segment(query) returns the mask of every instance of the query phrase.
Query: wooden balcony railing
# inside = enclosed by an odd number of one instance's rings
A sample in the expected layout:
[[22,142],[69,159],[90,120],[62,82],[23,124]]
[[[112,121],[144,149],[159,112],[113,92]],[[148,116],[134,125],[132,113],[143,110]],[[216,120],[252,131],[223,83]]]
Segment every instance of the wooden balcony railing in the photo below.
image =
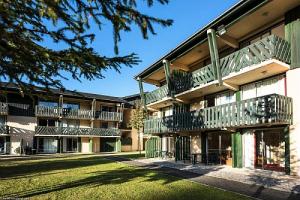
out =
[[91,110],[72,109],[63,108],[62,111],[62,116],[69,119],[90,119],[94,118],[94,112]]
[[34,116],[34,106],[31,104],[15,103],[13,103],[9,102],[8,105],[8,112],[9,110],[8,114],[10,115],[17,116]]
[[88,110],[74,109],[70,109],[55,107],[40,106],[36,106],[35,112],[36,116],[41,117],[61,117],[69,119],[93,119],[109,121],[122,121],[123,119],[123,113],[121,112],[116,112],[96,111]]
[[0,115],[8,115],[8,104],[6,103],[0,102]]
[[100,111],[98,112],[97,110],[95,117],[95,119],[103,120],[108,121],[122,121],[123,119],[123,113],[118,112],[114,112]]
[[145,134],[170,132],[203,130],[208,129],[236,128],[241,127],[247,127],[270,124],[292,124],[292,99],[288,97],[276,94],[264,96],[241,101],[207,108],[196,111],[187,112],[175,114],[174,115],[162,118],[157,118],[149,119],[144,121],[144,130]]
[[9,127],[8,126],[4,124],[0,124],[0,134],[9,134]]
[[116,128],[107,128],[109,129],[101,128],[86,128],[66,127],[54,127],[40,126],[36,126],[35,130],[35,134],[38,135],[57,136],[66,136],[70,135],[74,136],[120,136],[121,134],[120,130]]
[[161,100],[166,97],[167,97],[168,93],[168,89],[167,85],[163,85],[165,86],[160,87],[153,91],[146,94],[145,96],[146,104],[148,104]]
[[62,109],[58,107],[54,107],[42,106],[36,106],[35,111],[35,115],[38,117],[57,117],[61,116],[62,112]]
[[[285,63],[290,63],[291,56],[291,52],[289,43],[285,40],[275,35],[271,35],[254,43],[231,54],[221,59],[220,60],[220,68],[222,77],[225,77],[229,75],[240,71],[245,68],[253,65],[258,64],[271,59],[276,59]],[[172,91],[174,94],[178,94],[199,86],[202,86],[210,82],[217,80],[217,78],[212,65],[211,64],[189,73],[173,73],[171,81],[172,83]],[[146,94],[146,103],[149,104],[160,100],[167,96],[168,92],[166,85]]]

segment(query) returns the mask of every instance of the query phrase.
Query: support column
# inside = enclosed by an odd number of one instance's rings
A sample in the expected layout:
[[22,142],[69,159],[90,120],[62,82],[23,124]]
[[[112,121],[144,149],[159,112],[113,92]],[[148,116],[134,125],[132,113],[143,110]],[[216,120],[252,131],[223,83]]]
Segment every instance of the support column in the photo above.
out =
[[166,81],[168,88],[168,95],[172,97],[174,96],[174,94],[172,88],[170,68],[170,64],[169,61],[168,61],[164,59],[162,62],[163,62],[164,69]]
[[207,32],[209,47],[210,55],[211,59],[211,63],[214,69],[214,71],[215,79],[218,80],[220,86],[221,84],[222,86],[222,77],[220,68],[219,57],[217,43],[216,33],[214,29],[208,29]]
[[242,168],[243,166],[243,161],[242,144],[242,136],[240,132],[237,132],[232,134],[232,156],[233,158],[232,167],[237,168]]
[[284,128],[284,132],[285,144],[285,173],[289,175],[290,173],[290,139],[289,126],[288,126]]
[[92,153],[93,151],[93,138],[89,138],[89,152]]
[[142,80],[139,76],[138,79],[137,78],[139,84],[140,94],[143,107],[144,105],[144,110],[146,110],[147,112],[146,101],[146,97],[144,93],[143,85]]
[[300,6],[297,7],[291,10],[285,14],[285,39],[290,43],[291,47],[291,69],[300,68],[300,19]]

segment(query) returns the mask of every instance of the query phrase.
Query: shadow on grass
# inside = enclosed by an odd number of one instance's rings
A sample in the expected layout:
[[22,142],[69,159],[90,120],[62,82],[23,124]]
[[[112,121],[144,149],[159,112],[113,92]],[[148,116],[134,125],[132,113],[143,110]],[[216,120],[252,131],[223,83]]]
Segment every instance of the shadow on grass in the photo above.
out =
[[[60,158],[47,160],[43,160],[32,162],[31,163],[29,159],[28,162],[21,163],[16,165],[0,166],[0,178],[3,179],[14,179],[33,176],[37,174],[38,173],[42,173],[51,174],[50,171],[59,170],[74,169],[72,168],[87,167],[89,166],[110,163],[111,161],[104,159],[100,157],[80,157],[78,158],[74,158],[66,159]],[[9,162],[11,161],[6,161]]]
[[[48,186],[36,188],[13,193],[5,195],[4,197],[15,198],[22,198],[31,197],[35,196],[59,191],[61,190],[74,188],[79,187],[95,187],[103,185],[117,185],[128,182],[132,181],[137,178],[143,178],[143,182],[149,182],[160,181],[161,184],[168,184],[175,181],[179,180],[178,178],[154,172],[155,171],[140,168],[122,167],[121,168],[99,172],[95,172],[88,174],[91,176],[75,181],[73,181],[60,184],[56,184]],[[106,163],[114,163],[113,161],[103,160]]]

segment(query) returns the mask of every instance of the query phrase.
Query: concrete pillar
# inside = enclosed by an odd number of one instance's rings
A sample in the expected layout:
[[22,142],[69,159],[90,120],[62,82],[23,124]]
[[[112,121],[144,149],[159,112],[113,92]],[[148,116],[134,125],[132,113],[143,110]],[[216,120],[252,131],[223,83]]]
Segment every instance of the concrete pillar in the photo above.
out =
[[293,123],[290,127],[290,166],[291,174],[300,176],[300,103],[299,86],[300,68],[295,68],[297,69],[290,70],[286,73],[287,85],[287,96],[292,98],[293,100]]

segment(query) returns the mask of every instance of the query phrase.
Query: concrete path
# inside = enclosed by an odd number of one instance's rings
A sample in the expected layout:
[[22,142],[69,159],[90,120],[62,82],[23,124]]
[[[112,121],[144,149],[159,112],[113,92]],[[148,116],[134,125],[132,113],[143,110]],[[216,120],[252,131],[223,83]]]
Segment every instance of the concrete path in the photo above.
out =
[[250,197],[258,199],[273,200],[284,200],[282,199],[299,200],[300,198],[300,194],[272,189],[271,188],[267,188],[261,185],[254,185],[221,178],[214,177],[189,171],[163,166],[153,163],[147,163],[136,160],[132,160],[125,158],[120,157],[122,156],[108,156],[105,158],[112,160],[125,163],[130,165],[158,171],[166,174],[178,177],[192,181],[198,183],[210,186],[229,191],[241,194]]

